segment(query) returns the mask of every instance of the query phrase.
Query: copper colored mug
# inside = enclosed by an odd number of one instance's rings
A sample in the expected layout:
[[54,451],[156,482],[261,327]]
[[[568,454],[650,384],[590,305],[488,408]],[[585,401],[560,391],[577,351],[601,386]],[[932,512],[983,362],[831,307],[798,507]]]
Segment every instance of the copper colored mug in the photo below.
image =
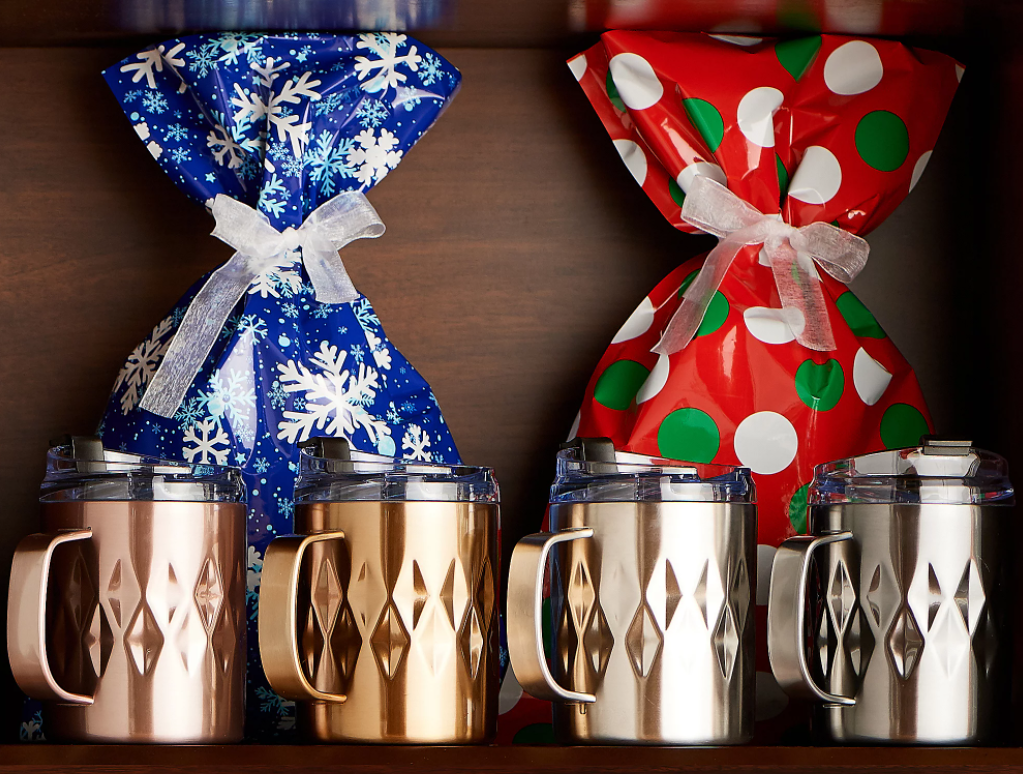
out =
[[295,537],[276,538],[267,549],[262,570],[259,628],[261,659],[270,684],[282,696],[298,701],[298,723],[305,737],[328,742],[464,744],[489,742],[496,730],[498,679],[498,582],[499,576],[497,488],[489,469],[416,463],[345,451],[348,460],[325,457],[323,448],[303,449],[295,499]]
[[44,702],[44,728],[48,738],[90,742],[179,743],[239,742],[243,731],[245,675],[245,520],[244,488],[237,470],[157,460],[102,449],[99,443],[76,439],[76,444],[51,449],[41,499],[45,533],[28,536],[18,546],[13,561],[8,609],[8,651],[15,680],[27,694]]

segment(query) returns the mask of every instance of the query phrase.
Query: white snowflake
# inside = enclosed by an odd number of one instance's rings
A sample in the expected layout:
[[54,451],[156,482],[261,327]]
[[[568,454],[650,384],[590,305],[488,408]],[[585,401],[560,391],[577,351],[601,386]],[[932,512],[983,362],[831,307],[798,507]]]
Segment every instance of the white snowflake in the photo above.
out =
[[429,86],[442,78],[443,74],[443,67],[440,58],[430,52],[424,54],[421,66],[420,77],[423,84]]
[[263,36],[256,34],[233,32],[227,32],[219,36],[217,40],[220,49],[225,52],[219,59],[231,65],[237,64],[239,56],[244,53],[250,65],[254,60],[261,58]]
[[[208,419],[197,423],[188,428],[184,434],[182,452],[186,461],[204,463],[227,464],[229,449],[217,449],[221,445],[228,445],[229,439],[227,434],[214,419]],[[212,430],[216,430],[215,434],[211,436]],[[196,444],[191,447],[187,444]]]
[[280,262],[267,268],[255,278],[249,288],[248,293],[252,295],[258,294],[263,298],[270,296],[276,298],[291,298],[299,291],[302,285],[301,275],[293,269],[296,267],[294,255],[289,252]]
[[355,148],[347,154],[347,162],[357,167],[356,177],[364,187],[381,180],[389,171],[397,166],[402,157],[402,151],[395,149],[399,143],[395,135],[386,129],[381,129],[379,137],[374,136],[373,130],[365,129],[355,137],[359,147]]
[[271,213],[277,217],[281,215],[287,202],[287,189],[283,181],[275,173],[271,173],[271,180],[265,180],[259,199],[259,207]]
[[237,96],[231,97],[231,102],[237,109],[234,114],[235,121],[246,119],[255,124],[265,116],[277,132],[277,138],[281,141],[290,140],[294,156],[301,156],[312,122],[300,122],[298,117],[287,105],[299,105],[304,97],[314,101],[320,99],[320,93],[316,89],[322,81],[311,79],[312,72],[307,71],[297,78],[285,81],[279,92],[273,92],[273,84],[291,64],[286,62],[276,65],[273,57],[268,57],[263,65],[253,62],[250,67],[257,73],[263,93],[256,93],[256,89],[247,91],[237,82],[234,86]]
[[253,592],[260,586],[261,578],[261,573],[263,566],[263,559],[258,550],[253,546],[249,546],[247,550],[247,590]]
[[286,404],[287,398],[287,394],[284,389],[279,380],[275,379],[268,394],[269,396],[271,408],[282,409]]
[[145,110],[153,114],[162,114],[167,110],[168,106],[167,100],[163,93],[156,91],[147,91],[142,98],[142,105]]
[[174,162],[180,164],[191,160],[190,150],[183,148],[176,148],[171,151],[170,156]]
[[367,99],[362,100],[355,114],[359,121],[361,126],[365,128],[375,128],[379,126],[390,116],[390,112],[385,104],[378,100]]
[[253,468],[257,474],[264,474],[269,471],[270,466],[269,462],[265,457],[260,457],[255,460]]
[[178,123],[176,123],[168,126],[165,131],[165,140],[169,142],[174,142],[186,139],[188,135],[188,131],[185,127]]
[[365,334],[370,350],[373,354],[374,360],[378,369],[390,370],[392,359],[388,348],[384,346],[382,338],[376,335],[368,329],[364,329]]
[[[258,318],[255,314],[245,314],[232,319],[229,323],[230,327],[229,334],[232,329],[241,339],[253,341],[257,339],[264,339],[268,336],[268,331],[266,323],[262,318]],[[225,330],[228,330],[228,326],[225,326]]]
[[292,177],[300,177],[304,166],[303,161],[295,156],[289,156],[282,164],[280,167],[283,173]]
[[164,45],[159,45],[135,55],[139,62],[133,62],[120,66],[119,71],[123,73],[133,73],[132,82],[137,83],[144,77],[146,78],[147,86],[152,89],[156,88],[155,73],[162,72],[165,62],[171,70],[184,65],[184,61],[176,56],[186,46],[182,42],[167,52]]
[[215,161],[222,166],[225,164],[225,156],[227,159],[227,166],[231,169],[235,169],[241,166],[244,158],[241,145],[237,143],[225,127],[218,124],[207,134],[207,147],[212,148]]
[[334,437],[350,437],[360,427],[365,430],[371,442],[376,444],[379,437],[389,435],[390,429],[385,422],[366,411],[365,406],[373,400],[379,387],[377,371],[363,363],[358,365],[357,375],[344,368],[347,352],[322,340],[318,352],[312,357],[311,364],[321,372],[316,374],[304,364],[290,360],[285,364],[278,364],[280,382],[287,393],[303,392],[306,403],[303,411],[283,411],[284,420],[278,424],[278,438],[292,443],[307,440],[314,428]]
[[[314,112],[316,116],[326,116],[336,111],[350,100],[346,91],[335,92],[321,99],[314,108]],[[357,88],[355,93],[360,93]]]
[[393,401],[391,401],[387,410],[386,417],[387,421],[393,424],[400,424],[402,420],[401,414]]
[[293,303],[288,302],[282,305],[281,309],[283,313],[286,317],[293,318],[299,317],[299,311],[297,306]]
[[431,446],[431,441],[429,436],[418,424],[409,424],[402,439],[403,457],[415,460],[431,461],[432,457],[432,452],[426,450]]
[[371,56],[356,56],[355,70],[363,90],[372,93],[377,93],[406,82],[407,76],[396,69],[403,64],[412,72],[416,72],[422,59],[418,54],[415,46],[411,46],[405,54],[398,53],[401,48],[406,45],[407,36],[397,33],[372,33],[360,35],[355,48],[368,51]]
[[185,56],[191,60],[188,65],[189,71],[194,72],[197,70],[199,77],[205,77],[216,68],[219,52],[219,45],[215,42],[208,42],[185,52]]
[[324,129],[307,148],[304,157],[304,165],[311,170],[309,177],[311,181],[318,184],[320,192],[325,197],[332,196],[337,189],[336,179],[350,178],[355,175],[355,168],[346,157],[350,157],[353,147],[353,141],[349,138],[336,135]]
[[267,152],[267,156],[275,161],[279,161],[288,156],[288,150],[286,145],[282,142],[272,142],[269,143]]
[[149,337],[135,348],[120,371],[114,386],[115,392],[127,384],[127,389],[120,399],[122,413],[126,414],[139,404],[145,387],[155,373],[158,365],[170,344],[171,339],[162,340],[172,329],[172,319],[168,317],[162,321],[154,328]]

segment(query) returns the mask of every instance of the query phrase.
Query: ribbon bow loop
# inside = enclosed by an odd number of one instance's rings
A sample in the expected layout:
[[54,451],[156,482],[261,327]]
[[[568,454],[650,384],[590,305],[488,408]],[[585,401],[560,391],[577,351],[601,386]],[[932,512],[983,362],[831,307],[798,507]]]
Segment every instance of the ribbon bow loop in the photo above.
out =
[[695,280],[685,292],[681,303],[652,352],[668,356],[686,347],[699,329],[710,303],[739,252],[746,246],[764,244],[763,253],[771,267],[785,316],[800,344],[816,351],[835,350],[834,336],[814,262],[832,277],[846,284],[855,278],[866,264],[870,246],[861,238],[831,224],[818,222],[797,228],[783,221],[780,215],[766,215],[719,183],[707,177],[699,176],[693,180],[682,208],[681,218],[700,230],[718,237],[721,241],[710,253]]
[[299,227],[277,231],[265,214],[223,193],[216,197],[212,209],[217,224],[211,234],[237,250],[231,259],[214,272],[192,301],[140,405],[143,409],[165,417],[173,416],[210,352],[229,315],[256,277],[276,265],[287,252],[301,249],[301,257],[318,301],[329,304],[353,302],[359,296],[337,251],[356,239],[380,237],[384,232],[384,224],[362,192],[353,191],[339,194],[315,209]]

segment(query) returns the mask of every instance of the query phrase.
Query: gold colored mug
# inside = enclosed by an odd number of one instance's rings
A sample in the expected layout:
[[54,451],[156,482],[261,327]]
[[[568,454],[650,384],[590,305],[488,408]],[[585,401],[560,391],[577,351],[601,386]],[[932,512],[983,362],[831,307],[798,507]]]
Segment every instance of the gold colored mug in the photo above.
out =
[[162,461],[107,450],[79,441],[89,455],[69,446],[51,449],[41,502],[45,533],[27,536],[16,549],[12,567],[7,626],[8,653],[16,682],[29,695],[44,702],[44,727],[48,738],[87,742],[173,743],[220,743],[240,741],[243,731],[245,676],[245,510],[242,478],[234,469]]
[[489,469],[413,463],[351,452],[356,461],[317,456],[318,449],[303,449],[300,475],[296,488],[295,537],[276,538],[267,549],[262,570],[259,627],[260,656],[270,684],[280,695],[298,701],[298,722],[305,736],[316,741],[427,744],[487,743],[495,734],[499,670],[498,644],[499,518],[497,488]]

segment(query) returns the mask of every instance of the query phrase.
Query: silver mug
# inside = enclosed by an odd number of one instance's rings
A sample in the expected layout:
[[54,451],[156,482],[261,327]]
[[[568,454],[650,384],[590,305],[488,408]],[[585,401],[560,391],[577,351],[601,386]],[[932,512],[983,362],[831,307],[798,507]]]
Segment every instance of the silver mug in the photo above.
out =
[[[619,452],[608,447],[605,461],[586,459],[583,448],[562,450],[550,506],[551,533],[526,536],[514,549],[509,573],[508,630],[510,658],[516,678],[527,693],[552,701],[556,737],[564,743],[674,744],[739,744],[751,739],[755,709],[754,616],[756,565],[756,496],[748,469],[701,466]],[[545,656],[541,630],[542,595],[547,558],[552,557],[551,602],[554,634],[552,675]]]
[[820,739],[836,743],[977,745],[997,738],[1008,714],[1011,656],[1008,640],[1012,598],[1010,581],[1013,520],[1013,493],[1004,459],[961,442],[925,441],[921,447],[879,453],[819,466],[810,490],[809,535],[787,539],[775,555],[770,587],[768,633],[771,668],[782,687],[793,696],[815,699],[814,730]]

